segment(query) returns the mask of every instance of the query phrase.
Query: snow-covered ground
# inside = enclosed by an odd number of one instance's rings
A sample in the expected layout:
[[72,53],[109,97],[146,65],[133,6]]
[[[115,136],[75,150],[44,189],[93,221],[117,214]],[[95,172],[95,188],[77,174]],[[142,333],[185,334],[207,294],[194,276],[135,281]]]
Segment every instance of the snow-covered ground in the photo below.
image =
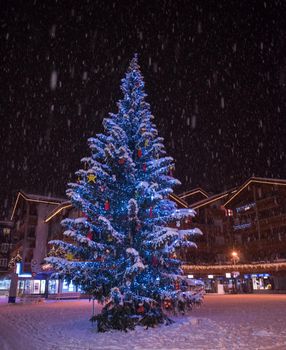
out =
[[155,329],[147,329],[139,328],[128,333],[116,332],[100,334],[96,332],[88,320],[91,315],[92,305],[87,300],[73,301],[50,301],[46,303],[27,305],[10,305],[0,302],[0,350],[51,350],[89,350],[98,349],[107,350],[126,349],[130,350],[153,349],[182,349],[186,350],[205,349],[269,349],[286,350],[286,295],[228,295],[224,296],[212,295],[207,295],[203,306],[193,311],[190,317],[177,317],[177,322],[169,326],[162,326]]

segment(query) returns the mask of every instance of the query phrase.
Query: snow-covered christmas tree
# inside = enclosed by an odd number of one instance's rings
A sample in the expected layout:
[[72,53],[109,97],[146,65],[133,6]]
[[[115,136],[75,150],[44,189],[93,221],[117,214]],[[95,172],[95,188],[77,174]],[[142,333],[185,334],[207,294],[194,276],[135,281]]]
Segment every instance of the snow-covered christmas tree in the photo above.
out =
[[145,100],[144,83],[135,54],[121,85],[123,97],[118,103],[118,112],[103,120],[104,133],[88,140],[91,155],[82,159],[83,168],[76,172],[78,179],[78,183],[69,183],[67,193],[74,207],[79,209],[82,214],[77,219],[63,219],[65,241],[58,240],[50,242],[64,253],[59,256],[51,256],[46,259],[57,271],[58,276],[72,282],[93,298],[105,304],[102,313],[93,319],[98,321],[99,330],[103,331],[111,328],[122,329],[131,328],[137,323],[153,324],[167,320],[162,311],[164,299],[168,298],[174,305],[179,296],[178,283],[184,279],[180,264],[175,254],[176,249],[190,247],[195,245],[190,239],[193,235],[202,233],[196,229],[183,230],[171,224],[195,215],[192,209],[178,209],[175,203],[168,198],[173,191],[173,187],[181,183],[171,175],[174,164],[172,158],[166,156],[163,140],[158,134],[149,105]]

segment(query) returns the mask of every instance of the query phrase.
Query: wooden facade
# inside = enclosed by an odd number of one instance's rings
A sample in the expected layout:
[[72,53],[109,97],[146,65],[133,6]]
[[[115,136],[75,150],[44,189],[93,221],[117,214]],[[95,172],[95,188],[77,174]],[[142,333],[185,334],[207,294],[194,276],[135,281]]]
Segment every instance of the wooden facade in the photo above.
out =
[[191,207],[196,210],[197,215],[193,221],[192,225],[201,229],[203,236],[197,238],[198,249],[189,250],[187,254],[186,263],[184,267],[186,272],[200,276],[224,276],[234,271],[240,274],[241,278],[252,276],[262,276],[270,274],[275,280],[277,289],[286,289],[286,180],[258,178],[253,177],[238,187],[195,203]]

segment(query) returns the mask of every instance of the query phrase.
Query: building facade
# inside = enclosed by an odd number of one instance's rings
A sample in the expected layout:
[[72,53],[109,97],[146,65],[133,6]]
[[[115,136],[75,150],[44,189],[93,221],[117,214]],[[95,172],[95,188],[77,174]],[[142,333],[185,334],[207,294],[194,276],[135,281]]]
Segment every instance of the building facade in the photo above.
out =
[[18,284],[18,294],[44,294],[47,290],[46,276],[42,268],[47,252],[48,227],[45,223],[45,219],[48,214],[63,201],[63,199],[25,193],[21,191],[18,194],[12,212],[11,219],[14,223],[13,237],[14,245],[11,254],[11,258],[20,257],[21,261],[11,266],[10,273],[15,272],[17,268]]
[[[184,263],[183,267],[186,274],[192,277],[201,279],[205,282],[207,290],[211,292],[286,292],[286,180],[281,180],[257,178],[251,178],[240,186],[212,196],[199,187],[180,196],[170,195],[170,199],[174,200],[180,208],[190,208],[195,209],[197,214],[193,219],[182,222],[174,222],[173,225],[185,229],[198,227],[204,235],[193,237],[199,248],[191,248],[178,252]],[[19,192],[13,209],[11,221],[0,224],[0,260],[3,273],[7,273],[9,261],[14,257],[21,256],[21,262],[18,266],[18,294],[40,294],[44,295],[77,291],[76,287],[63,281],[51,278],[51,267],[46,264],[44,259],[54,247],[47,242],[57,239],[64,239],[61,221],[67,217],[72,218],[78,217],[82,214],[77,209],[73,208],[70,202],[62,199],[29,194]]]
[[204,278],[210,291],[218,290],[218,285],[224,284],[224,291],[239,292],[249,292],[286,291],[286,180],[258,178],[253,177],[238,187],[217,195],[209,197],[192,205],[197,212],[193,225],[201,229],[204,235],[198,238],[198,250],[188,250],[185,268],[186,273],[193,274]]
[[10,280],[4,277],[7,275],[7,274],[9,270],[9,266],[10,256],[13,249],[13,222],[8,220],[2,220],[4,221],[0,221],[0,295],[5,295],[8,293],[10,286]]

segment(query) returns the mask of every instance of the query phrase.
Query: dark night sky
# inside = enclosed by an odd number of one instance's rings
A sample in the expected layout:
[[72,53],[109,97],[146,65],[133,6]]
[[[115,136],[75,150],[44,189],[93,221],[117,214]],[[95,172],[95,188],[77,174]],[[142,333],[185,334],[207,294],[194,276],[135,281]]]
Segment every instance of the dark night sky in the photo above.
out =
[[73,173],[79,166],[79,161],[87,152],[86,139],[102,130],[101,121],[110,112],[116,112],[116,102],[120,96],[119,85],[134,51],[139,53],[139,61],[146,84],[146,90],[160,134],[164,137],[168,153],[176,159],[176,175],[183,183],[178,193],[199,185],[214,193],[236,185],[253,175],[286,179],[285,147],[286,85],[286,2],[282,1],[190,1],[103,1],[99,0],[63,1],[1,1],[0,103],[1,135],[1,153],[0,217],[7,215],[17,190],[21,189],[35,193],[64,195],[67,181],[74,179]]

